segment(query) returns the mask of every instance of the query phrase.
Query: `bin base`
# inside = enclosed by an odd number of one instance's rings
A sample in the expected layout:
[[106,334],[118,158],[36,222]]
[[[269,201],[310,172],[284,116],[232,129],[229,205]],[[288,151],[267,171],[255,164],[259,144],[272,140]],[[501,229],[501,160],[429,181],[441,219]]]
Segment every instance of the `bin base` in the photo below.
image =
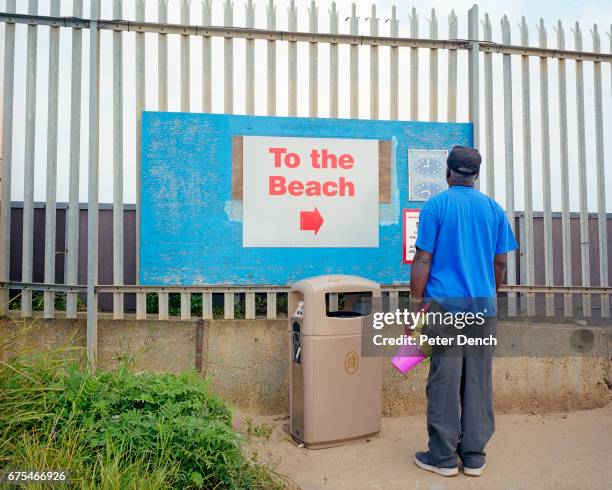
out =
[[371,433],[350,438],[334,440],[330,441],[323,441],[319,442],[307,443],[295,436],[294,434],[290,433],[289,434],[294,441],[299,444],[303,444],[305,448],[312,449],[322,449],[356,443],[363,441],[369,438],[375,437],[379,435],[380,431],[375,432]]

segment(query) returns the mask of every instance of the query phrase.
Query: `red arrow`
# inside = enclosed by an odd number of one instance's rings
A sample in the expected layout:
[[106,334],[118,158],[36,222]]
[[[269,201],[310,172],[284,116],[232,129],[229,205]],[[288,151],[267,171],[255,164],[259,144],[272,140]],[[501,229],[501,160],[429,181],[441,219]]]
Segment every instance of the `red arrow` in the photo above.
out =
[[315,205],[314,211],[300,211],[300,230],[312,230],[316,235],[319,230],[324,222],[323,218]]

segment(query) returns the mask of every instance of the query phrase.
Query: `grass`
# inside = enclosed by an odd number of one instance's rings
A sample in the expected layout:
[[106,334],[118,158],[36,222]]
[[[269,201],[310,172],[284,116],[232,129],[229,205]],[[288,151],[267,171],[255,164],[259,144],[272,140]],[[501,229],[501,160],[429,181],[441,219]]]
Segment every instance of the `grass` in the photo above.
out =
[[246,434],[248,437],[252,437],[270,439],[273,431],[273,427],[266,423],[258,424],[254,424],[252,418],[247,418],[246,421],[247,427]]
[[[45,352],[18,351],[20,331],[12,337],[0,340],[0,352],[13,352],[10,361],[0,361],[0,468],[50,470],[65,469],[69,471],[71,488],[133,489],[192,488],[212,489],[227,488],[280,489],[286,486],[285,481],[268,467],[250,460],[243,449],[244,437],[233,430],[231,409],[220,397],[212,392],[208,381],[196,372],[178,374],[134,373],[127,361],[113,371],[91,373],[80,348],[66,348]],[[39,484],[32,483],[30,488],[45,488]],[[264,429],[254,428],[258,435]]]

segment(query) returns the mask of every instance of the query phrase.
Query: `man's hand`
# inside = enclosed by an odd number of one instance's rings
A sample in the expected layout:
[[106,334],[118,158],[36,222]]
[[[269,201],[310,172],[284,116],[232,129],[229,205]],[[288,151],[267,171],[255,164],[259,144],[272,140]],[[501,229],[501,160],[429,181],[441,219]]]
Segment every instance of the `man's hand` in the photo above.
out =
[[496,291],[498,291],[500,286],[503,284],[505,277],[507,266],[507,254],[505,253],[495,255],[494,260],[494,271],[496,287]]

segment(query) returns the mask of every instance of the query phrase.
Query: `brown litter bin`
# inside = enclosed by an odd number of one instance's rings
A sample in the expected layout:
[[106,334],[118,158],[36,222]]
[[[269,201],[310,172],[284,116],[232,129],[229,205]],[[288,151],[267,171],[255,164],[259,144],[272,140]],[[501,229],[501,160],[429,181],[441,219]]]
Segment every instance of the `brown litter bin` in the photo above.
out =
[[381,293],[379,284],[357,276],[337,275],[327,275],[302,280],[292,286],[288,303],[290,360],[289,386],[290,414],[290,432],[294,439],[313,449],[341,445],[374,435],[380,431],[382,384],[382,359],[361,356],[362,324],[364,317],[372,314],[372,304],[380,304]]

